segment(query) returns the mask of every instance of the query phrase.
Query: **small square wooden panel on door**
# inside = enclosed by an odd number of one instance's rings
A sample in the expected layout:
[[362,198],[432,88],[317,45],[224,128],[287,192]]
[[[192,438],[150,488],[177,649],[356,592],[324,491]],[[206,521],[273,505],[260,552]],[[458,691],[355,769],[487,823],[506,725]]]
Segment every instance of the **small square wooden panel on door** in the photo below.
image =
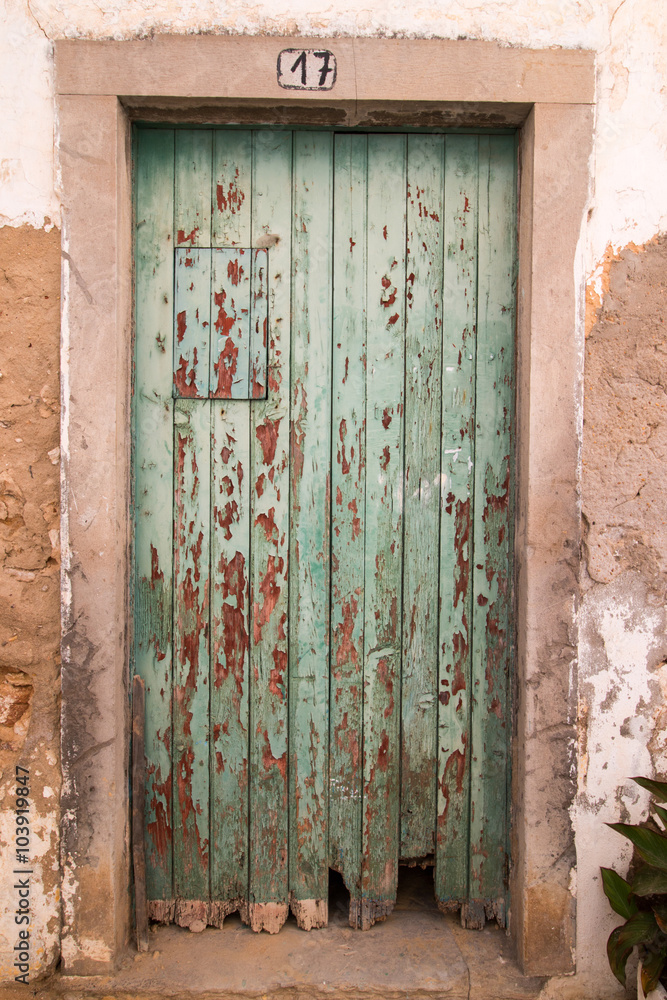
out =
[[229,399],[265,399],[267,395],[267,250],[254,248],[217,248],[188,246],[175,248],[173,397]]

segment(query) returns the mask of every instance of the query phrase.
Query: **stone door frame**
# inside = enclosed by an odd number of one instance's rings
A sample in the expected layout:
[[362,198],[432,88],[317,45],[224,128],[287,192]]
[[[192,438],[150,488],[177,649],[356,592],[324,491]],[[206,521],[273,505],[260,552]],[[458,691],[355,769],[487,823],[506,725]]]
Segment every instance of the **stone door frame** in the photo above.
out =
[[[72,976],[109,973],[131,933],[128,794],[128,698],[131,495],[132,237],[131,122],[146,121],[381,127],[514,127],[519,131],[519,267],[517,325],[516,653],[513,736],[511,913],[510,930],[525,974],[550,975],[572,971],[575,939],[574,834],[569,812],[576,790],[576,679],[583,353],[583,287],[575,285],[575,266],[589,193],[589,159],[593,140],[594,58],[590,51],[513,49],[476,41],[166,35],[139,41],[62,40],[55,43],[58,161],[63,205],[61,373],[62,395],[62,767],[63,969]],[[338,74],[333,91],[282,90],[275,75],[280,50],[314,48],[334,51]]]

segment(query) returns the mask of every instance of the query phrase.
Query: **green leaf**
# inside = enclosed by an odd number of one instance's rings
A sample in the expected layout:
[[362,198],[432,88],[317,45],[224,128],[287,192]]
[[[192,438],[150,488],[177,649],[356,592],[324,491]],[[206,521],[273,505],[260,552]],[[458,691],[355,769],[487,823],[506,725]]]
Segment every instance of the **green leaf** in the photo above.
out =
[[630,918],[624,925],[617,929],[619,932],[619,941],[622,945],[633,947],[639,944],[645,944],[651,942],[659,932],[653,912],[639,911]]
[[629,839],[635,846],[641,858],[649,864],[667,872],[667,836],[658,833],[646,828],[628,824],[616,823],[617,824],[606,824],[612,829]]
[[625,965],[635,945],[651,943],[658,932],[658,928],[652,913],[639,912],[634,915],[623,925],[612,931],[607,943],[607,951],[609,963],[612,971],[621,984],[625,986]]
[[604,891],[614,911],[626,919],[631,918],[638,908],[635,902],[631,897],[633,890],[627,881],[626,881],[612,869],[606,868],[601,868]]
[[645,995],[656,988],[658,984],[660,976],[667,960],[667,949],[663,947],[655,953],[649,954],[642,960],[641,982],[643,991]]
[[645,896],[659,894],[667,894],[667,873],[651,866],[644,866],[636,874],[632,882],[631,891],[638,896]]
[[633,777],[632,780],[650,792],[658,801],[667,802],[667,782],[659,781],[642,777]]
[[621,946],[618,940],[618,935],[622,928],[620,927],[613,930],[608,939],[607,946],[607,952],[609,964],[612,972],[622,986],[626,986],[626,974],[625,969],[627,961],[634,947],[630,946]]
[[664,934],[667,933],[667,906],[663,901],[654,903],[651,906],[652,911],[659,928]]
[[652,807],[655,812],[662,822],[667,830],[667,809],[658,805],[656,803],[652,803]]

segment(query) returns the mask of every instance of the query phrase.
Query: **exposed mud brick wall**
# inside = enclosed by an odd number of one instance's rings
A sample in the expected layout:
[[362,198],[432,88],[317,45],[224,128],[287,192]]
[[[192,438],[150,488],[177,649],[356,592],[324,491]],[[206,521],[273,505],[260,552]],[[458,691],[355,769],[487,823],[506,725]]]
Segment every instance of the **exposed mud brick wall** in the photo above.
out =
[[12,871],[16,848],[13,819],[16,763],[30,769],[31,896],[34,936],[30,946],[35,970],[52,963],[57,954],[59,883],[58,871],[60,594],[59,579],[59,355],[60,233],[23,228],[0,228],[0,431],[2,438],[0,477],[0,869],[0,954],[2,958],[1,978],[11,974],[11,956],[17,929],[13,919],[16,905]]
[[618,921],[602,895],[599,865],[626,869],[631,853],[624,840],[603,825],[613,820],[638,821],[646,812],[648,797],[630,779],[634,774],[667,774],[667,503],[667,236],[660,236],[644,247],[631,247],[605,262],[602,305],[586,341],[583,468],[584,567],[582,574],[581,630],[579,680],[579,793],[577,809],[577,841],[588,849],[579,851],[577,877],[578,913],[577,961],[599,971],[599,982],[614,989],[602,942]]
[[663,600],[667,583],[667,346],[667,235],[644,248],[627,250],[609,268],[609,285],[597,322],[587,340],[585,370],[584,474],[583,479],[588,575],[597,582],[608,583],[626,571],[640,573],[657,599]]

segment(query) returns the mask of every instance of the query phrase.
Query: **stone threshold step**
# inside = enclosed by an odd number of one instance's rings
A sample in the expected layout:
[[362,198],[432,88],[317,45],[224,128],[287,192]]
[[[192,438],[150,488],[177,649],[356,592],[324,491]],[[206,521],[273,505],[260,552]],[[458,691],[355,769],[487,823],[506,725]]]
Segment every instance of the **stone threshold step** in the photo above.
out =
[[342,913],[321,930],[301,931],[291,919],[277,935],[254,934],[236,918],[229,918],[222,929],[209,928],[196,935],[175,926],[152,928],[148,954],[128,953],[116,975],[99,977],[56,976],[49,985],[57,1000],[174,1000],[332,1000],[372,1000],[419,1000],[429,998],[456,1000],[537,1000],[546,980],[522,976],[511,956],[510,943],[505,933],[492,926],[482,931],[463,931],[454,916],[444,916],[435,909],[409,911],[401,908],[367,932],[355,931],[348,926]]

